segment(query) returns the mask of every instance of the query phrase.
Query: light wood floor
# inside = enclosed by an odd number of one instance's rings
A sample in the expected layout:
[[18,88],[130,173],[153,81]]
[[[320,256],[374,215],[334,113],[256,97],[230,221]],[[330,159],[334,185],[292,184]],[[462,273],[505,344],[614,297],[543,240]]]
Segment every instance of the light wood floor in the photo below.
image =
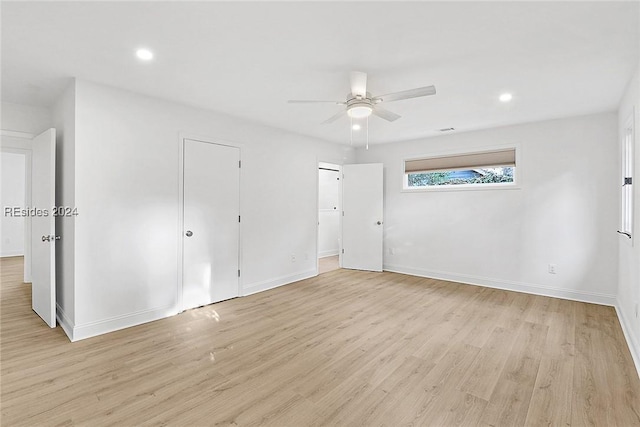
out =
[[321,274],[338,269],[340,268],[339,263],[339,259],[338,255],[334,256],[324,257],[318,260],[318,273]]
[[374,273],[339,270],[270,291],[197,309],[163,320],[74,343],[68,342],[61,329],[50,330],[30,309],[30,286],[21,284],[22,261],[15,259],[2,259],[1,332],[1,423],[6,426],[104,425],[125,426],[150,425],[274,425],[279,426],[380,425],[605,426],[640,426],[640,384],[613,308],[388,273]]

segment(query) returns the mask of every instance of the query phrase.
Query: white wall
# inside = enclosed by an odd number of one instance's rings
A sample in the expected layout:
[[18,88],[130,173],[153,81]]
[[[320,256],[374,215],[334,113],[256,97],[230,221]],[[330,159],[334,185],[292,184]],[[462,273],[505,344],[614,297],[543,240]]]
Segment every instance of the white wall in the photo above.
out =
[[[338,170],[319,169],[318,174],[318,211],[318,257],[337,256],[339,252],[339,244],[341,232],[340,225],[340,216],[341,212],[340,203],[340,189],[341,181],[338,179],[340,174]],[[337,168],[337,165],[321,164],[322,167],[329,168]]]
[[[616,194],[620,195],[619,187],[621,186],[621,165],[623,130],[629,117],[633,114],[635,121],[635,145],[634,168],[635,172],[633,190],[634,231],[632,241],[623,236],[618,237],[619,253],[619,279],[617,301],[618,314],[624,329],[639,373],[640,373],[640,319],[636,311],[640,301],[640,239],[638,235],[640,228],[640,103],[640,63],[636,72],[629,84],[620,105],[618,114],[619,122],[619,132],[620,152],[617,163],[619,167],[618,174],[618,190]],[[619,225],[621,216],[621,211],[617,219]]]
[[[75,83],[71,83],[57,101],[52,110],[52,118],[56,131],[56,205],[61,206],[75,207]],[[72,335],[72,327],[75,317],[75,217],[56,217],[56,234],[62,237],[56,244],[56,300],[58,307],[58,316],[61,317],[60,322],[68,335]]]
[[[456,134],[417,141],[380,145],[356,152],[358,162],[382,162],[385,168],[384,268],[388,270],[554,296],[611,304],[615,301],[617,276],[618,238],[615,232],[617,221],[617,119],[615,113],[608,113]],[[520,188],[509,190],[402,192],[402,159],[408,157],[434,154],[454,150],[472,150],[511,144],[520,144]],[[548,274],[549,263],[557,264],[557,274]]]
[[25,218],[20,216],[16,217],[6,214],[5,209],[8,207],[26,207],[26,158],[25,154],[8,152],[3,150],[0,156],[0,167],[1,183],[0,194],[2,213],[0,220],[0,256],[3,257],[24,255],[25,247],[24,243],[25,235]]
[[[318,159],[349,161],[354,157],[351,149],[257,125],[216,113],[188,107],[84,81],[77,81],[75,91],[74,202],[79,214],[75,220],[74,301],[75,313],[67,315],[74,340],[176,313],[178,270],[178,175],[179,135],[183,132],[242,143],[241,200],[242,228],[241,250],[242,293],[246,294],[270,288],[315,274],[317,245],[316,224],[316,192]],[[296,254],[296,262],[291,262],[291,254]]]
[[0,117],[1,123],[0,128],[6,130],[30,133],[36,135],[52,127],[52,122],[51,111],[47,108],[2,102],[0,108],[1,108]]

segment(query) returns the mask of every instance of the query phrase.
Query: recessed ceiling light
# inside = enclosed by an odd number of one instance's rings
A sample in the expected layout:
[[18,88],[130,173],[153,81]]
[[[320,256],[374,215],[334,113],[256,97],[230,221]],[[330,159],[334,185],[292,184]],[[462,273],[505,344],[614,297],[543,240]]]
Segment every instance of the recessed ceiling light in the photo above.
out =
[[354,124],[352,127],[353,130],[357,131],[361,129],[361,126],[358,124]]
[[511,101],[513,97],[511,93],[504,93],[499,96],[499,100],[502,102],[506,102],[504,103]]
[[141,60],[148,61],[152,59],[153,59],[153,54],[150,50],[141,48],[136,51],[136,56]]

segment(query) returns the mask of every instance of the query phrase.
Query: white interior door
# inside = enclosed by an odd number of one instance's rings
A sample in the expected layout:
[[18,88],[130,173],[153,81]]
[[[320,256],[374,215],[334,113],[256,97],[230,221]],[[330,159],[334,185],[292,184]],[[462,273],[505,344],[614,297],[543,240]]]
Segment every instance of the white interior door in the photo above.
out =
[[32,254],[32,309],[52,328],[56,326],[55,252],[55,243],[58,238],[55,233],[55,219],[52,209],[55,205],[55,129],[49,129],[32,140],[32,207],[47,212],[48,216],[35,214],[31,216],[32,238],[31,246]]
[[342,268],[376,271],[382,271],[383,259],[383,164],[356,164],[343,166],[343,245]]
[[184,139],[184,183],[183,272],[183,310],[193,308],[239,296],[238,264],[239,260],[239,174],[240,148],[186,139]]

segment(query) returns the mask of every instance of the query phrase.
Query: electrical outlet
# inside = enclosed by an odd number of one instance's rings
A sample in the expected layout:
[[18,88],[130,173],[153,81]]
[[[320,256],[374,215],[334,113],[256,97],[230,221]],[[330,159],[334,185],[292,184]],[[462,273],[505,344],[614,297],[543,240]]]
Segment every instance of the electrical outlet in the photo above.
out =
[[549,274],[556,274],[557,265],[555,264],[549,264],[548,266],[548,270]]
[[296,256],[295,254],[291,254],[291,262],[296,262]]

